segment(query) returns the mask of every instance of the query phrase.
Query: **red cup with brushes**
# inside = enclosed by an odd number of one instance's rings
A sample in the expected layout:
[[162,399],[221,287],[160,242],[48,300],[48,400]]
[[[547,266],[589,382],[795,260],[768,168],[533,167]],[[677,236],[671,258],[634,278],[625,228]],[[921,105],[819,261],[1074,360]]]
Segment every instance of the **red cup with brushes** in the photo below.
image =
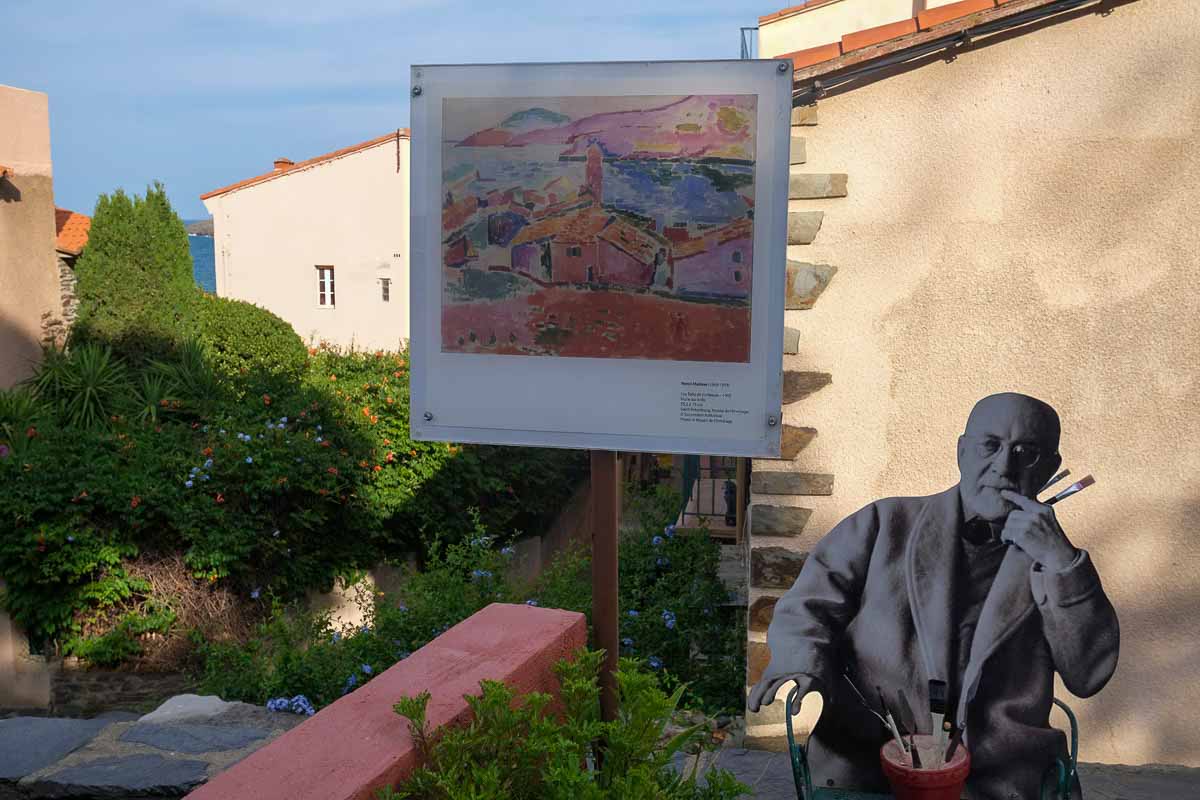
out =
[[896,800],[960,800],[970,768],[970,757],[965,747],[957,747],[949,761],[942,763],[945,748],[939,737],[917,733],[912,738],[913,744],[918,753],[920,767],[914,767],[910,754],[902,749],[893,738],[881,747],[880,754],[881,766],[891,786]]

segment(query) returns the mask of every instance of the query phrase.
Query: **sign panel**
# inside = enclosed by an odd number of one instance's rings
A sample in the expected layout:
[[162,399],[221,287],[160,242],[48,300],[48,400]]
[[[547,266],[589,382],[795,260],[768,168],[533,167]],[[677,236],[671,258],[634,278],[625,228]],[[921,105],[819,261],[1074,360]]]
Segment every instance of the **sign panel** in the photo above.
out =
[[717,455],[778,456],[780,408],[791,72],[777,61],[430,66],[413,67],[411,211],[411,432],[414,439]]

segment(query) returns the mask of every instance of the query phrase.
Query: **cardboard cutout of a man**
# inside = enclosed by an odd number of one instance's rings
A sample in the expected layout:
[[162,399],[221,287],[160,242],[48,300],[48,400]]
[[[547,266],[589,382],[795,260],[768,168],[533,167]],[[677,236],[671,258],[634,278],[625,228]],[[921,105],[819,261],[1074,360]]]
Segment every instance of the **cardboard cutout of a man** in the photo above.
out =
[[777,602],[767,636],[772,658],[760,682],[750,691],[747,706],[755,712],[791,680],[799,685],[798,699],[810,691],[820,692],[825,706],[809,740],[809,758],[815,784],[884,792],[888,786],[879,764],[879,747],[888,737],[878,720],[857,701],[847,677],[870,699],[879,685],[893,699],[902,688],[911,706],[919,733],[930,733],[929,680],[947,682],[948,716],[965,729],[964,742],[973,760],[966,795],[973,800],[1037,800],[1045,771],[1066,751],[1065,734],[1049,725],[1056,671],[1072,694],[1085,698],[1101,690],[1115,670],[1119,648],[1118,620],[1088,553],[1073,546],[1056,520],[1053,508],[1036,501],[1036,494],[1060,466],[1058,415],[1047,403],[1019,394],[996,394],[977,402],[957,443],[960,484],[933,496],[889,498],[874,502],[840,522],[813,548],[792,588]]

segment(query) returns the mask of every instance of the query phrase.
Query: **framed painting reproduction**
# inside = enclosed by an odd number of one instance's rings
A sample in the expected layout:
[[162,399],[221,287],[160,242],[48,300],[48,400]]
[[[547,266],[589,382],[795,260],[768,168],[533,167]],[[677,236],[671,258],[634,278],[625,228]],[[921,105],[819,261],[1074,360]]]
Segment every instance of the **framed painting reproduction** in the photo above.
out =
[[771,457],[779,454],[791,70],[783,61],[738,61],[417,66],[412,69],[411,196],[411,430],[413,439],[652,452]]

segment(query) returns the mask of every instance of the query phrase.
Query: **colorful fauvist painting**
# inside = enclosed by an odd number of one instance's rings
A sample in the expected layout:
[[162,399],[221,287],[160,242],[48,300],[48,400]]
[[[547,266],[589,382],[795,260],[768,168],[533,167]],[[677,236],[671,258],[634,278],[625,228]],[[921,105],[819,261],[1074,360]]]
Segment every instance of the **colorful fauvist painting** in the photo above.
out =
[[443,301],[441,323],[443,352],[746,363],[750,361],[756,99],[755,95],[445,99],[443,106],[442,242]]

